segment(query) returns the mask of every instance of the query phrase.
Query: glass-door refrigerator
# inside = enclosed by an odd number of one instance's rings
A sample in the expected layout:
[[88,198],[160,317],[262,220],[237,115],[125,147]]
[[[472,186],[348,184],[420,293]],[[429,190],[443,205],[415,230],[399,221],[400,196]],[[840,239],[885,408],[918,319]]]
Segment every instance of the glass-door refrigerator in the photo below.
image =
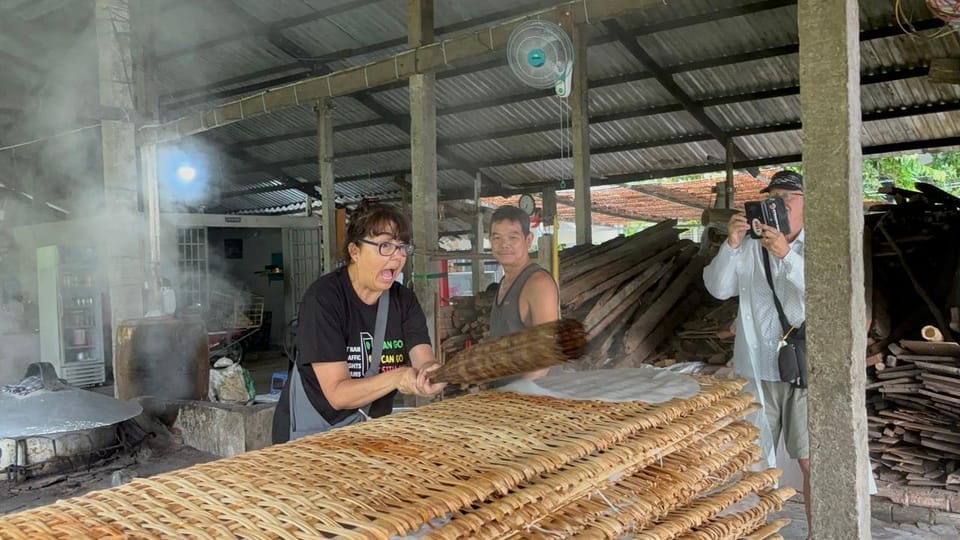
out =
[[38,279],[38,301],[40,324],[41,361],[52,364],[60,377],[72,385],[80,387],[93,386],[104,383],[105,378],[105,365],[103,339],[103,315],[101,303],[101,290],[98,279],[96,250],[90,247],[68,246],[46,246],[37,249]]

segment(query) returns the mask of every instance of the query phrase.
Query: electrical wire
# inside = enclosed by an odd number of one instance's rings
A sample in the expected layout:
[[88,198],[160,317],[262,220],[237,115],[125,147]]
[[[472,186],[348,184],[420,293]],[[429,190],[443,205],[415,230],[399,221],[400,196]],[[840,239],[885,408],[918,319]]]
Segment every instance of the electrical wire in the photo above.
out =
[[0,152],[11,150],[62,137],[94,128],[98,128],[102,125],[98,122],[98,123],[85,126],[58,133],[48,136],[34,139],[2,147],[0,147]]
[[960,24],[960,0],[925,0],[930,11],[936,16],[948,24],[929,35],[923,34],[914,27],[910,16],[906,13],[902,0],[895,0],[894,4],[895,18],[898,25],[907,36],[918,36],[930,39],[939,39],[958,31],[956,25]]

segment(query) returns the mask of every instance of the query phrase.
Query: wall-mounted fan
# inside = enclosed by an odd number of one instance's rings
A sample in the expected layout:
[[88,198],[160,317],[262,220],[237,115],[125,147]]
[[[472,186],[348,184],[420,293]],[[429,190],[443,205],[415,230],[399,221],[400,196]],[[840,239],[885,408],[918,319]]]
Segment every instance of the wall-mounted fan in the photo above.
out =
[[527,85],[537,88],[554,88],[558,96],[565,97],[570,95],[574,54],[573,43],[567,32],[560,26],[552,22],[541,20],[529,20],[522,23],[513,30],[507,42],[507,51],[509,64],[514,74]]

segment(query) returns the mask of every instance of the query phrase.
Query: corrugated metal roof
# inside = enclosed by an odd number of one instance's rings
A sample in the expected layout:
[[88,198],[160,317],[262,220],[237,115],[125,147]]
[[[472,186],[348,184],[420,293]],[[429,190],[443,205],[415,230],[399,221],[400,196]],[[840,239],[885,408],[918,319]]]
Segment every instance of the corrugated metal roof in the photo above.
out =
[[[249,14],[229,9],[229,2],[193,2],[178,0],[158,10],[154,21],[163,105],[214,90],[229,90],[315,68],[322,62],[332,69],[365,63],[405,48],[407,14],[405,0],[376,0],[365,4],[356,0],[229,0]],[[761,10],[755,0],[687,0],[658,5],[616,20],[658,64],[673,73],[673,80],[694,100],[725,103],[705,107],[705,112],[724,132],[799,122],[800,115],[798,54],[794,53],[692,70],[690,64],[797,44],[797,7],[774,1]],[[476,168],[494,180],[519,185],[569,178],[570,161],[555,159],[561,144],[561,118],[569,119],[569,105],[553,97],[528,98],[537,92],[523,85],[505,64],[503,51],[475,58],[484,69],[437,79],[437,140],[450,146],[440,152],[438,182],[442,193],[469,192]],[[588,73],[592,80],[618,78],[619,82],[590,89],[589,110],[593,117],[617,114],[616,119],[590,125],[592,174],[597,178],[724,163],[724,148],[698,123],[623,44],[610,38],[603,24],[589,26]],[[303,194],[277,181],[285,177],[317,182],[316,114],[309,104],[238,122],[192,139],[194,152],[215,154],[222,196],[245,188],[263,192],[210,201],[227,212],[269,208],[278,213],[302,205]],[[335,184],[337,195],[351,201],[367,196],[399,197],[399,188],[390,175],[410,169],[409,135],[401,127],[411,109],[407,87],[368,90],[366,97],[394,116],[388,122],[353,96],[334,99],[336,176],[356,179]],[[878,111],[893,111],[925,104],[960,104],[960,86],[931,84],[921,72],[907,70],[928,65],[931,58],[958,55],[960,40],[956,34],[931,39],[922,35],[898,35],[861,42],[861,63],[864,74],[895,73],[885,82],[863,85],[861,109],[871,117]],[[960,136],[960,107],[942,112],[867,122],[863,128],[865,146]],[[545,0],[435,1],[435,26],[465,29],[470,21],[526,6],[545,5]],[[800,153],[800,132],[775,130],[735,138],[735,143],[752,160]],[[892,2],[885,0],[860,1],[862,29],[897,28]],[[916,18],[929,17],[921,0],[904,0],[903,7]],[[263,29],[272,23],[280,36],[304,51],[298,54]],[[637,144],[663,141],[689,135],[698,141],[682,144]],[[364,54],[332,59],[329,54],[348,49],[368,51]],[[750,94],[788,88],[777,97],[754,99]],[[699,23],[686,26],[666,24],[699,15]],[[722,10],[750,5],[749,13],[734,16]],[[675,112],[644,115],[644,109],[666,106]],[[192,108],[237,98],[222,95]],[[371,47],[393,40],[395,47],[371,51]],[[332,15],[318,16],[340,6],[350,7]],[[188,48],[213,41],[213,46],[193,51]],[[190,108],[178,107],[169,112],[175,116]],[[287,22],[296,17],[311,18],[292,25]],[[623,145],[643,146],[634,150],[622,150]],[[0,32],[0,43],[11,41]],[[499,139],[489,135],[506,131]]]

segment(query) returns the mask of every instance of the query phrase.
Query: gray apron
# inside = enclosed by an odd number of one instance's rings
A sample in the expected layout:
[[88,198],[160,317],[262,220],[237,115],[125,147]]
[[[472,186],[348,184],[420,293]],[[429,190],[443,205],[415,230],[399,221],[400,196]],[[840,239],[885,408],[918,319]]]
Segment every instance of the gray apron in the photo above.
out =
[[[305,392],[299,372],[299,368],[296,364],[291,374],[290,393],[289,401],[290,433],[289,440],[294,440],[302,437],[361,422],[369,418],[369,411],[372,403],[357,410],[346,418],[335,424],[331,425],[313,406]],[[371,377],[379,373],[382,350],[389,307],[389,289],[382,293],[379,300],[370,366],[365,373],[364,377]]]

